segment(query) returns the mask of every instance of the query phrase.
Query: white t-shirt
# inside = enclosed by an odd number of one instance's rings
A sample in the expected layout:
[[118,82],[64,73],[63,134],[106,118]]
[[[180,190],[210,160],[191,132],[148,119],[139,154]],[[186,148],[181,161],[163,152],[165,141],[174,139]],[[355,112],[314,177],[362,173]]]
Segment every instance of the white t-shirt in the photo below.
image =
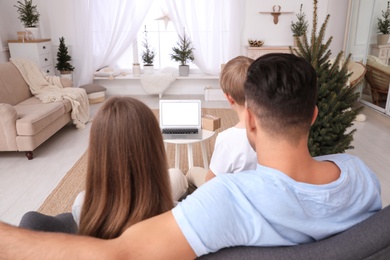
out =
[[219,133],[216,139],[215,144],[214,150],[212,156],[209,167],[212,172],[216,175],[227,173],[233,173],[240,172],[246,170],[251,170],[256,169],[257,161],[257,157],[255,152],[250,145],[247,137],[245,128],[240,128],[232,127]]
[[371,216],[382,208],[380,193],[380,184],[374,173],[359,158],[346,154],[317,157],[320,161],[333,161],[340,169],[341,173],[339,179],[328,184],[318,185],[297,182],[280,171],[259,165],[254,170],[233,174],[224,174],[204,184],[175,207],[172,211],[176,221],[187,240],[197,256],[217,251],[222,248],[241,245],[252,246],[269,246],[292,245],[316,241],[343,231]]
[[72,206],[72,214],[74,219],[77,224],[78,227],[80,223],[80,219],[81,211],[84,201],[85,195],[85,191],[81,191],[77,196]]

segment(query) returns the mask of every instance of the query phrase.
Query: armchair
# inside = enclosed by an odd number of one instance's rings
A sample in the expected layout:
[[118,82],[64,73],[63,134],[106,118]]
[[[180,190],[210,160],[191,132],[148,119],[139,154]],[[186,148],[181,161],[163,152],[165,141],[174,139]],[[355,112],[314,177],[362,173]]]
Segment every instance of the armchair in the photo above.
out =
[[390,80],[390,66],[382,63],[377,57],[369,55],[368,57],[366,66],[367,70],[365,78],[370,86],[371,91],[374,104],[378,106],[381,101],[385,101],[387,98],[389,88]]

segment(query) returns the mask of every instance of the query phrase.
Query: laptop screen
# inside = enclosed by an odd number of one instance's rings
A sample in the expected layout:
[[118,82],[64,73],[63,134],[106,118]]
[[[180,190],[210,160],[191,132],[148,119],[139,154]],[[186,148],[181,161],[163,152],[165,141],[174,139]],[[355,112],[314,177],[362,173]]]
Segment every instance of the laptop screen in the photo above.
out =
[[179,127],[177,128],[194,127],[200,127],[201,123],[201,100],[160,100],[160,127],[162,128]]

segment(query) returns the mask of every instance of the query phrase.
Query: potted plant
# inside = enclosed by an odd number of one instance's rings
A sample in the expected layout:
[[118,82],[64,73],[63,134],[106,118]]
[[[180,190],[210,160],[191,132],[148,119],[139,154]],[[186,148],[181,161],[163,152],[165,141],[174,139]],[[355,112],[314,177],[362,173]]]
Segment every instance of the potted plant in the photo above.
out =
[[380,18],[378,18],[377,29],[378,29],[377,42],[378,45],[384,45],[388,43],[389,36],[390,32],[390,16],[389,9],[385,10],[387,11],[382,11],[382,16],[383,20]]
[[302,38],[303,36],[306,32],[308,27],[308,23],[305,18],[306,14],[303,12],[302,11],[303,4],[301,4],[300,7],[300,11],[296,16],[298,20],[295,22],[291,22],[291,26],[290,27],[293,34],[294,44],[294,46],[298,46],[298,41],[302,41]]
[[39,20],[40,13],[37,10],[37,6],[32,4],[32,0],[24,0],[24,2],[18,1],[17,0],[17,5],[13,6],[17,8],[17,12],[19,15],[19,19],[24,26],[28,38],[37,39],[39,38],[39,28],[37,27]]
[[72,79],[71,73],[74,69],[70,62],[71,61],[71,57],[68,53],[68,48],[65,44],[65,40],[64,37],[60,37],[62,38],[59,38],[60,43],[58,49],[57,56],[57,60],[56,69],[60,71],[61,77],[66,77]]
[[144,49],[141,55],[142,59],[144,63],[144,73],[149,74],[153,73],[154,67],[153,63],[154,61],[155,55],[155,51],[151,47],[149,44],[147,34],[146,28],[145,30],[145,37],[143,42],[142,45]]
[[175,61],[180,62],[179,69],[179,76],[188,76],[189,74],[189,65],[187,65],[188,60],[189,61],[193,61],[194,59],[193,52],[194,48],[193,48],[191,40],[187,37],[185,32],[184,31],[183,36],[183,37],[179,35],[179,39],[177,43],[178,46],[172,48],[173,53],[171,55],[171,59]]

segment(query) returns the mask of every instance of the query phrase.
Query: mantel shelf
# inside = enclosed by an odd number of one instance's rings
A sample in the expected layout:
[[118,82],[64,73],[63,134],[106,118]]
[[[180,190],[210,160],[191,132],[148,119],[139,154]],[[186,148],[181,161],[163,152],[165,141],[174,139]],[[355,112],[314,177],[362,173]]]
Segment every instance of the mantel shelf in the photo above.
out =
[[263,14],[271,14],[275,13],[284,14],[291,14],[295,12],[291,11],[281,11],[277,12],[267,11],[261,11],[258,13]]

